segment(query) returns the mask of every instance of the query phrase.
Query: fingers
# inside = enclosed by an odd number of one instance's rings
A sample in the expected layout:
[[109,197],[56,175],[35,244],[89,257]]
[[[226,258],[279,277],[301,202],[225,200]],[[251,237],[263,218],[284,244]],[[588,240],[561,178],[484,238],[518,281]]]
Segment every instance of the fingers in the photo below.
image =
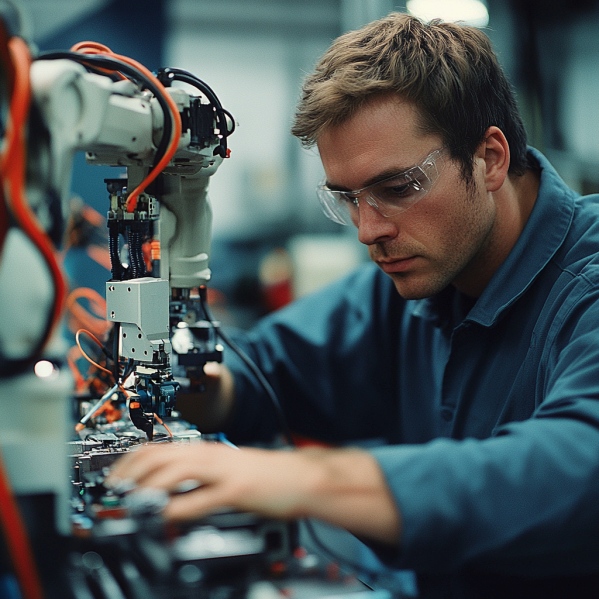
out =
[[167,520],[185,520],[199,517],[222,507],[227,503],[226,492],[227,485],[220,484],[228,465],[232,465],[232,456],[237,454],[237,450],[221,444],[202,442],[188,444],[182,444],[167,446],[148,445],[127,454],[116,462],[105,482],[107,486],[118,492],[130,492],[138,488],[151,488],[163,490],[170,494],[169,502],[162,513]]
[[298,497],[303,496],[298,491],[307,477],[297,474],[305,471],[305,460],[299,453],[287,452],[275,452],[253,448],[236,449],[220,443],[200,442],[189,444],[180,444],[168,446],[146,446],[123,457],[115,465],[106,483],[116,489],[154,488],[169,493],[169,498],[163,513],[168,520],[185,520],[200,517],[219,509],[226,508],[252,512],[271,517],[287,517],[298,512]]
[[209,377],[220,377],[222,373],[223,369],[222,363],[214,362],[207,362],[204,366],[204,374]]
[[143,484],[146,480],[154,471],[162,469],[167,465],[173,462],[176,454],[173,450],[178,449],[173,446],[162,446],[160,447],[147,445],[136,450],[129,452],[117,460],[113,466],[109,475],[106,479],[106,486],[117,487],[121,482],[126,481],[132,484]]
[[186,521],[224,509],[233,509],[233,506],[227,506],[227,496],[217,487],[213,486],[202,486],[201,488],[187,493],[171,496],[170,500],[163,511],[164,518],[169,521]]

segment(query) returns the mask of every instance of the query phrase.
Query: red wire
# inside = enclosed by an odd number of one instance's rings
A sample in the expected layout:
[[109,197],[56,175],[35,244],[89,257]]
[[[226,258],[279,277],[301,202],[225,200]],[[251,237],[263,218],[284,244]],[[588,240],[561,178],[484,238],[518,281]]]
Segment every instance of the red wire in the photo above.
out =
[[[5,150],[0,156],[0,175],[3,182],[5,199],[10,210],[25,233],[40,251],[50,270],[55,291],[51,320],[41,347],[46,345],[60,319],[67,292],[67,286],[50,240],[27,203],[24,191],[26,163],[25,132],[31,96],[30,83],[30,69],[31,59],[28,46],[22,38],[14,37],[8,41],[8,50],[14,69],[14,86],[10,104],[5,140]],[[0,459],[0,521],[4,528],[15,571],[24,599],[42,599],[43,594],[34,559],[17,505],[11,491],[4,465]],[[176,151],[181,132],[181,124],[176,105],[165,89],[164,96],[174,116],[174,126],[169,147],[162,159],[148,174],[142,182],[129,196],[127,206],[128,211],[133,211],[140,193],[166,166]],[[146,68],[127,57],[115,55],[115,57],[139,68],[161,88],[163,87]],[[98,54],[106,51],[105,47],[98,46],[91,51]]]
[[[55,291],[50,323],[40,346],[45,346],[60,318],[66,293],[66,285],[51,242],[28,205],[24,194],[26,153],[25,148],[25,132],[31,96],[30,83],[30,70],[31,58],[27,44],[21,38],[13,37],[8,41],[8,52],[14,72],[14,80],[7,122],[4,151],[0,157],[0,172],[6,204],[26,235],[30,238],[42,255],[50,270]],[[4,466],[0,459],[0,517],[5,533],[10,554],[17,579],[24,599],[41,599],[44,595],[25,527],[12,492]]]
[[6,200],[13,214],[26,234],[31,239],[42,255],[49,268],[55,291],[50,325],[42,342],[41,347],[46,345],[61,317],[67,290],[66,283],[55,253],[53,244],[38,222],[36,217],[28,205],[24,192],[26,155],[25,148],[25,132],[31,94],[29,77],[31,60],[27,44],[21,38],[13,37],[8,42],[10,55],[15,67],[15,83],[10,105],[10,109],[6,135],[6,151],[0,158],[0,173],[4,180]]
[[27,533],[20,516],[19,510],[11,490],[3,462],[0,456],[0,506],[0,518],[8,543],[8,547],[19,584],[24,599],[43,599],[43,594],[34,559],[28,540]]

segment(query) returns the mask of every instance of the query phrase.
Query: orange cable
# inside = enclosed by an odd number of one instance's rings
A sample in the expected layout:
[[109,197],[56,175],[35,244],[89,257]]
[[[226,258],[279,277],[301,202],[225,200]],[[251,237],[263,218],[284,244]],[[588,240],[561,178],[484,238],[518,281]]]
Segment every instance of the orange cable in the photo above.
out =
[[[45,345],[60,317],[66,289],[66,285],[49,239],[40,226],[24,198],[25,164],[25,131],[30,99],[29,77],[31,60],[27,44],[21,38],[13,37],[8,42],[7,47],[14,73],[14,80],[5,135],[5,143],[0,158],[0,173],[4,190],[3,195],[7,206],[41,253],[50,269],[55,290],[54,305],[50,324],[40,347]],[[10,485],[4,465],[0,458],[0,503],[3,507],[0,511],[0,517],[6,536],[8,549],[24,599],[41,599],[43,595],[41,583],[25,527]]]
[[170,437],[173,437],[173,434],[169,427],[164,422],[155,412],[154,415],[155,420],[165,428],[167,432]]
[[[68,324],[73,332],[81,328],[89,329],[96,335],[103,336],[108,332],[112,325],[105,318],[100,316],[106,314],[106,301],[98,292],[90,288],[82,287],[73,290],[68,296],[66,300],[65,307],[73,320]],[[77,302],[79,298],[87,299],[90,303],[90,307],[95,314],[92,313]]]
[[73,355],[73,354],[81,349],[76,346],[72,346],[69,350],[66,357],[68,365],[74,379],[75,385],[75,389],[80,392],[85,386],[86,380],[81,373],[78,367],[77,368],[76,360]]
[[9,51],[15,66],[15,83],[11,102],[6,134],[7,141],[5,151],[0,157],[0,172],[6,183],[6,196],[10,209],[25,232],[41,253],[49,267],[55,289],[54,302],[50,324],[41,345],[43,347],[51,336],[60,319],[67,291],[66,284],[51,241],[40,225],[35,215],[27,203],[24,192],[25,182],[25,130],[31,94],[29,76],[31,60],[29,50],[25,41],[17,37],[9,39]]
[[161,82],[142,64],[129,57],[114,53],[106,46],[97,42],[85,41],[74,45],[71,49],[84,54],[99,55],[107,55],[134,67],[142,73],[149,79],[162,91],[162,95],[170,109],[173,122],[173,129],[168,147],[160,161],[151,169],[141,182],[129,195],[127,199],[127,211],[130,213],[134,211],[137,204],[138,197],[144,190],[165,169],[177,150],[182,128],[178,108],[176,104]]
[[[114,374],[108,369],[102,366],[89,357],[82,347],[79,340],[79,334],[84,333],[90,337],[100,348],[104,347],[100,340],[92,333],[85,329],[81,329],[76,332],[75,338],[77,345],[81,353],[85,359],[100,370],[110,375],[114,380]],[[128,390],[123,387],[125,386],[118,384],[119,389],[128,397],[130,394]]]
[[76,343],[82,355],[89,363],[93,365],[100,370],[112,376],[114,375],[110,370],[102,366],[93,360],[85,351],[82,347],[79,338],[80,333],[85,333],[89,336],[102,347],[102,345],[96,337],[89,331],[85,329],[79,329],[76,333],[75,337]]
[[[75,44],[71,47],[71,51],[81,53],[92,55],[112,54],[111,50],[106,46],[100,43],[88,41],[86,42],[80,42]],[[99,72],[107,74],[116,74],[123,80],[127,79],[124,75],[112,69],[105,67],[100,67],[94,66]]]
[[90,303],[96,310],[97,315],[105,314],[106,306],[106,301],[102,295],[92,288],[84,287],[80,287],[71,291],[66,301],[66,307],[68,308],[75,303],[77,299],[82,298],[88,299]]

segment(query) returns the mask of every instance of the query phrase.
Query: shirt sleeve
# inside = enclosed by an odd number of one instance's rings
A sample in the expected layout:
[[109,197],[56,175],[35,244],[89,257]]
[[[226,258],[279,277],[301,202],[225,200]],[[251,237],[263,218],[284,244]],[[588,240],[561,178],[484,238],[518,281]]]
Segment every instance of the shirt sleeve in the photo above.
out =
[[585,284],[578,298],[562,305],[566,315],[555,315],[552,334],[543,340],[543,360],[539,366],[537,383],[542,400],[530,418],[498,427],[494,436],[484,439],[437,439],[426,444],[382,447],[372,450],[382,469],[402,516],[404,528],[400,554],[380,556],[399,567],[426,572],[448,571],[470,566],[529,576],[575,575],[599,571],[599,358],[599,300],[597,291]]
[[[258,367],[274,390],[289,426],[294,433],[333,444],[356,440],[377,438],[382,442],[387,442],[393,428],[396,392],[393,364],[396,355],[397,335],[388,335],[389,313],[399,318],[399,299],[389,279],[371,265],[367,265],[322,290],[303,298],[263,319],[249,332],[236,334],[235,341]],[[280,428],[271,400],[249,368],[234,352],[228,350],[224,361],[233,373],[236,393],[234,417],[226,432],[233,442],[241,443],[270,441]]]

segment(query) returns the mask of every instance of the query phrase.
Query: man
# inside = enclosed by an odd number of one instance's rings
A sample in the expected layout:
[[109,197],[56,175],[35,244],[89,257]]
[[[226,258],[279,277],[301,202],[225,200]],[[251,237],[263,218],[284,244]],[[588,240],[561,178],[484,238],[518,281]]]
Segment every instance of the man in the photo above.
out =
[[[203,444],[187,447],[150,448],[126,457],[114,468],[112,483],[124,478],[175,492],[180,481],[195,479],[203,484],[194,492],[173,496],[164,513],[168,519],[193,519],[224,505],[280,518],[315,517],[345,528],[369,543],[390,566],[416,570],[422,596],[576,597],[599,594],[599,555],[599,197],[581,198],[566,186],[545,158],[527,145],[514,97],[485,35],[474,28],[435,22],[426,25],[404,14],[393,14],[336,40],[305,84],[292,132],[307,145],[317,144],[327,178],[318,192],[325,214],[339,223],[353,224],[375,263],[263,320],[240,342],[274,387],[292,432],[347,448],[274,451]],[[237,444],[271,439],[277,430],[276,413],[254,375],[237,356],[228,356],[227,365],[212,376],[211,389],[194,403],[200,430],[223,427]],[[371,449],[357,448],[365,440]]]

